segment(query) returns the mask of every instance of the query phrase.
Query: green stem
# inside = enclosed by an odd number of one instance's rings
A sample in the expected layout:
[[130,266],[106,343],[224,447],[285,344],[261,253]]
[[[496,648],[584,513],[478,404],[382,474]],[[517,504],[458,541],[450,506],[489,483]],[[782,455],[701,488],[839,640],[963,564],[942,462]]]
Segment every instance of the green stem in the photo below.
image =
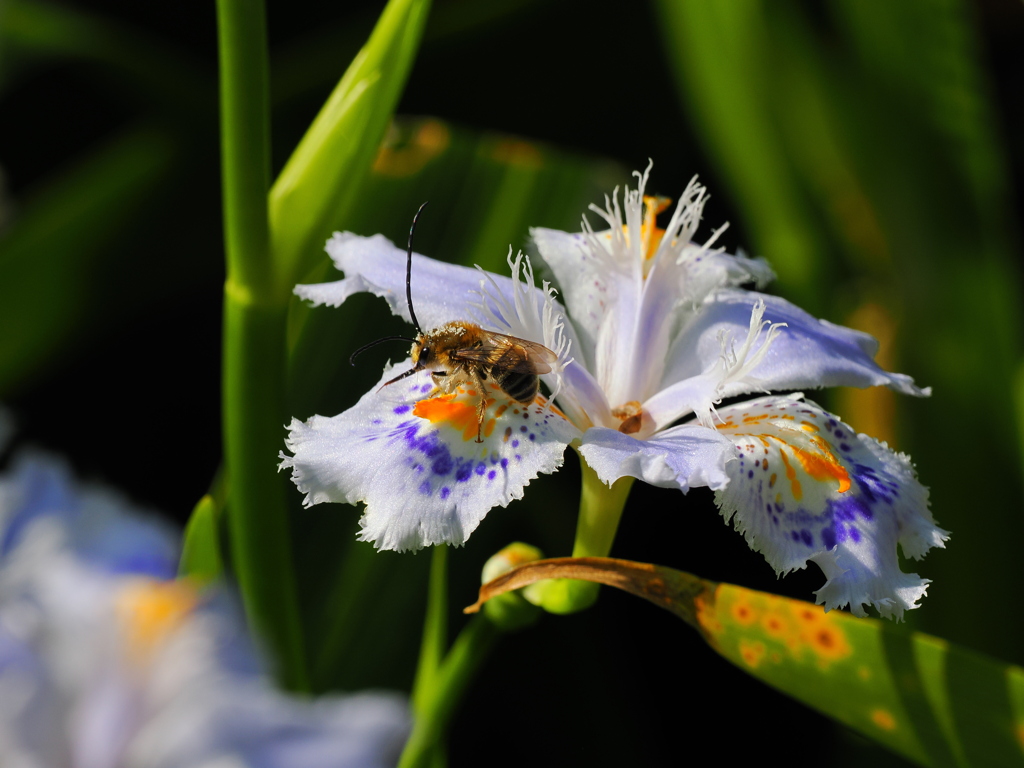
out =
[[262,0],[217,0],[220,65],[222,175],[227,273],[224,308],[223,415],[225,462],[231,485],[228,513],[233,565],[250,622],[277,653],[283,680],[291,688],[308,689],[287,518],[285,476],[278,475],[276,465],[286,419],[285,396],[287,293],[276,289],[270,250],[267,208],[269,181],[269,128],[266,37]]
[[477,614],[462,630],[438,671],[430,690],[416,691],[413,701],[417,703],[415,725],[401,757],[398,768],[426,768],[430,766],[438,749],[443,747],[443,737],[449,721],[467,686],[489,651],[501,631],[482,614]]
[[[572,557],[606,557],[610,552],[628,495],[634,481],[633,477],[622,477],[609,487],[602,482],[596,473],[581,457],[582,481],[579,512]],[[539,582],[526,597],[551,613],[565,614],[580,611],[590,606],[597,598],[599,583],[562,579]]]
[[419,660],[413,688],[413,708],[419,715],[434,688],[447,644],[447,613],[448,609],[447,590],[447,546],[441,545],[433,548],[431,568],[429,580],[427,606]]

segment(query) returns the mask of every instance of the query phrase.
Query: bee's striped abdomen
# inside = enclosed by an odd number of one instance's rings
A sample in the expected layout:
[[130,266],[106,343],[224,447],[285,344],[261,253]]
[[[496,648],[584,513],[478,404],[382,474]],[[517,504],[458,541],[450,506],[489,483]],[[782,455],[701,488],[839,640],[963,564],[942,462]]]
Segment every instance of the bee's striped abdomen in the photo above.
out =
[[523,403],[531,403],[539,391],[539,379],[536,374],[507,371],[496,371],[492,370],[491,374],[501,389],[514,400]]

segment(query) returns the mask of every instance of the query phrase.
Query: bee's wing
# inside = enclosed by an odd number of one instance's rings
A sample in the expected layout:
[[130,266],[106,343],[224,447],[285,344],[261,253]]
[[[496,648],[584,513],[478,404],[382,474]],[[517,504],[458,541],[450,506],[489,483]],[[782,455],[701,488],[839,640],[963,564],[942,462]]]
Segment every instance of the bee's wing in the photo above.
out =
[[503,370],[521,373],[540,374],[549,373],[552,369],[551,365],[557,361],[557,354],[543,345],[520,338],[489,331],[485,331],[478,345],[456,349],[451,356],[457,360],[475,362]]

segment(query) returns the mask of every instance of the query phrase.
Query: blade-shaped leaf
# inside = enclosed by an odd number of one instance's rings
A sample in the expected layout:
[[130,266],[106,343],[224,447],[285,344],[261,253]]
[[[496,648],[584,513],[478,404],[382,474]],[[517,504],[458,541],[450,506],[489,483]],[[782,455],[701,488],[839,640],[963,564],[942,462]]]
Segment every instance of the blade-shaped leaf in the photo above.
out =
[[570,578],[601,583],[630,592],[672,612],[697,629],[713,650],[747,673],[835,719],[909,759],[926,766],[1024,765],[1024,669],[1002,663],[929,635],[907,631],[891,622],[857,618],[840,611],[825,612],[820,606],[733,585],[708,581],[670,568],[612,558],[560,558],[524,564],[481,587],[479,601],[465,612],[476,612],[484,601],[502,593],[549,578]]
[[218,513],[217,504],[212,495],[205,495],[196,505],[186,526],[179,569],[179,576],[187,576],[204,583],[218,579],[224,569],[220,551],[220,538],[218,532]]
[[390,0],[371,37],[352,63],[326,102],[272,187],[269,197],[269,211],[274,255],[282,283],[287,291],[318,257],[323,242],[332,230],[332,226],[365,194],[361,184],[369,170],[404,84],[419,44],[429,7],[429,0]]

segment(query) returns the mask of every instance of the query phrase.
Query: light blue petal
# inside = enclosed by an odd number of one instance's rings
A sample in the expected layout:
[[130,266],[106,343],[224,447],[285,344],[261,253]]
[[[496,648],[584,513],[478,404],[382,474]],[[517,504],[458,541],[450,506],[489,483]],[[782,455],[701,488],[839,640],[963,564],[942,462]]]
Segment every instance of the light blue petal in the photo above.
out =
[[684,425],[661,432],[649,440],[639,440],[610,428],[596,427],[586,431],[579,449],[587,464],[596,471],[601,480],[609,484],[624,476],[634,477],[654,486],[677,488],[685,492],[694,487],[722,488],[728,481],[725,465],[734,457],[735,449],[731,441],[714,430],[695,425]]

